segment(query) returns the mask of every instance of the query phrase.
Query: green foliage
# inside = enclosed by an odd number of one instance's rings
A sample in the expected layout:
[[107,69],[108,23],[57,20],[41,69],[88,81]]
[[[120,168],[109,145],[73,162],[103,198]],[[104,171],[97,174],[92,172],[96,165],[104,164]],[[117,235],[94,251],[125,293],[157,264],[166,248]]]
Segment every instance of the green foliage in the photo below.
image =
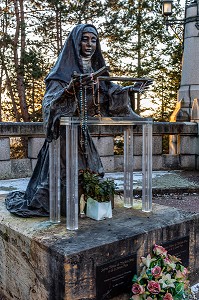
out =
[[105,202],[110,200],[110,196],[114,194],[116,189],[116,185],[114,184],[114,180],[106,179],[104,179],[97,174],[89,170],[82,170],[81,172],[83,176],[83,190],[86,198],[90,197],[94,199],[99,202]]
[[[106,18],[104,25],[104,31],[103,38],[107,41],[108,49],[106,56],[114,74],[134,76],[135,77],[149,77],[154,78],[154,84],[151,88],[150,92],[138,97],[136,105],[137,111],[140,112],[147,110],[142,102],[148,95],[150,101],[152,99],[156,107],[148,116],[153,117],[157,120],[161,120],[168,121],[171,112],[175,106],[177,98],[177,92],[179,85],[181,72],[180,71],[182,52],[182,48],[179,40],[175,36],[173,32],[167,32],[161,13],[161,1],[157,0],[143,1],[145,0],[125,1],[112,1],[108,0],[105,2]],[[174,8],[174,14],[174,19],[177,13],[178,19],[182,11],[178,3]],[[161,78],[164,78],[164,87],[162,88]],[[164,98],[162,101],[162,94]]]
[[27,138],[23,138],[18,137],[14,138],[11,138],[10,141],[10,156],[12,159],[27,158],[28,152],[28,140]]
[[[24,12],[24,20],[17,19],[22,13],[16,14],[14,8],[14,1],[6,1],[1,5],[0,54],[0,68],[2,72],[1,96],[2,102],[2,110],[5,120],[8,116],[14,120],[24,120],[21,102],[21,97],[16,82],[19,74],[23,77],[22,83],[25,89],[25,101],[30,120],[41,120],[41,103],[45,88],[44,79],[55,61],[71,28],[77,23],[93,23],[97,27],[100,34],[100,39],[106,47],[104,49],[104,55],[111,68],[112,74],[139,77],[149,77],[154,78],[154,84],[146,95],[138,96],[136,102],[137,112],[145,110],[143,102],[147,95],[156,107],[148,116],[152,116],[157,120],[167,121],[175,105],[180,80],[182,48],[178,40],[174,37],[175,33],[166,31],[161,12],[161,0],[136,0],[76,1],[65,1],[57,0],[43,1],[39,0],[21,1]],[[174,7],[174,17],[180,18],[181,9],[178,0]],[[19,24],[19,35],[17,40],[16,24]],[[9,100],[9,105],[3,104],[4,97]],[[16,54],[15,49],[17,49],[18,56],[18,65],[16,65]],[[21,46],[24,37],[24,48]],[[16,1],[19,10],[19,1]]]
[[41,107],[42,99],[44,94],[45,88],[43,80],[46,73],[45,66],[46,68],[45,57],[42,57],[41,53],[37,52],[35,48],[31,47],[29,51],[24,53],[24,69],[25,71],[24,82],[26,90],[26,100],[28,105],[30,117],[32,121],[42,121],[42,105]]
[[124,140],[123,136],[116,136],[114,140],[114,154],[117,155],[123,155],[124,151]]

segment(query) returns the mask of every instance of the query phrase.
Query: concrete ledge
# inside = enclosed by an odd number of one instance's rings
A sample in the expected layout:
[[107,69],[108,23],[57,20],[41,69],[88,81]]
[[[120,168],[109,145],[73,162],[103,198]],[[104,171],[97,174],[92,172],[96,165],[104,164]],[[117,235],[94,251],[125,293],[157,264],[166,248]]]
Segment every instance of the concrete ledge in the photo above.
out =
[[42,122],[0,122],[0,136],[8,137],[15,136],[27,136],[32,137],[30,136],[43,137],[45,136],[45,134]]
[[[23,136],[30,136],[28,137],[34,136],[39,137],[37,136],[44,137],[45,133],[42,122],[0,122],[0,137]],[[197,123],[187,122],[154,122],[153,127],[153,134],[157,135],[162,134],[174,134],[193,135],[198,136],[198,127]],[[123,133],[123,129],[122,126],[107,126],[101,126],[100,129],[101,129],[99,134],[101,135],[105,134],[110,135],[116,134]],[[90,126],[90,132],[94,134],[98,135],[99,130],[99,126]],[[141,134],[141,126],[138,124],[134,130],[135,134]]]
[[[79,300],[96,300],[96,267],[108,262],[120,259],[129,255],[137,254],[136,264],[138,269],[140,256],[146,255],[155,243],[159,244],[188,236],[189,240],[189,266],[191,273],[191,282],[198,282],[199,260],[199,214],[190,213],[169,207],[154,205],[153,213],[145,214],[137,210],[122,208],[119,203],[114,210],[112,219],[97,222],[87,218],[79,220],[79,231],[66,231],[64,219],[59,225],[51,225],[47,218],[37,218],[23,219],[12,216],[5,208],[3,201],[0,201],[0,208],[0,289],[8,300],[14,299],[27,300]],[[113,299],[129,299],[129,294],[119,295]]]

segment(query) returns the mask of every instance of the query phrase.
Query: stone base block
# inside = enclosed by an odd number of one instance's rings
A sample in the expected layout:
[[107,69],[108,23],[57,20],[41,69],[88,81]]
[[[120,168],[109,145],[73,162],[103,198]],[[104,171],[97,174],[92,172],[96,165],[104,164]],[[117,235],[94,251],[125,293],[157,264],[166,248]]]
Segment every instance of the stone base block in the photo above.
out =
[[36,165],[37,161],[37,159],[31,159],[31,165],[32,171],[33,171]]
[[152,160],[152,166],[153,170],[162,170],[163,168],[163,162],[162,155],[153,155]]
[[103,137],[97,138],[99,137],[93,137],[93,140],[96,147],[98,151],[99,155],[104,156],[113,155],[114,149],[114,145],[113,138],[112,136],[110,137]]
[[124,170],[124,159],[123,155],[114,155],[114,170],[118,172],[123,172]]
[[114,156],[105,156],[101,157],[101,159],[104,169],[105,172],[113,172],[114,170]]
[[[116,171],[123,172],[124,170],[124,159],[123,155],[115,155],[114,158],[114,170]],[[142,168],[142,157],[137,155],[135,155],[134,158],[134,168],[135,172],[137,170],[141,170]]]
[[109,299],[126,300],[130,298],[132,276],[139,270],[140,257],[150,252],[154,244],[161,244],[169,249],[175,250],[172,254],[183,257],[183,265],[189,265],[191,277],[191,283],[198,282],[199,262],[199,214],[194,214],[179,210],[175,208],[157,205],[153,206],[153,212],[147,214],[135,209],[125,209],[117,202],[113,211],[113,218],[101,221],[95,221],[88,218],[79,219],[79,231],[67,231],[64,218],[59,225],[49,223],[48,218],[31,218],[27,219],[14,217],[6,210],[2,199],[0,206],[0,289],[7,299],[34,300],[94,300]]
[[196,154],[199,150],[199,144],[198,140],[199,138],[194,136],[181,136],[180,139],[180,154],[185,155],[192,155]]
[[[124,161],[123,155],[115,155],[114,158],[114,170],[116,171],[123,172],[124,170]],[[162,155],[153,155],[152,160],[152,161],[153,170],[160,170],[164,169],[163,163],[163,159]],[[142,157],[140,156],[134,156],[134,170],[137,171],[142,169]],[[169,164],[169,167],[167,166],[169,168],[170,168],[172,164],[173,163]]]
[[3,149],[0,152],[0,161],[9,160],[10,158],[10,139],[6,137],[7,138],[0,138],[0,149]]
[[44,143],[45,138],[29,138],[28,141],[28,157],[31,158],[37,158],[38,154]]
[[32,174],[34,168],[37,161],[36,159],[32,161],[33,160],[27,159],[14,159],[6,161],[1,161],[0,164],[0,179],[20,178],[30,177]]
[[196,170],[199,170],[199,155],[197,155],[196,158]]
[[11,165],[12,177],[10,178],[30,177],[32,175],[32,171],[31,160],[29,159],[15,159],[11,160]]
[[165,154],[162,156],[163,162],[163,168],[170,169],[180,169],[180,159],[178,154],[175,155],[171,154]]
[[197,155],[180,155],[180,160],[181,168],[184,169],[188,169],[193,170],[197,169],[196,156]]
[[0,164],[0,179],[4,179],[11,178],[11,161],[9,160],[7,161],[1,161]]

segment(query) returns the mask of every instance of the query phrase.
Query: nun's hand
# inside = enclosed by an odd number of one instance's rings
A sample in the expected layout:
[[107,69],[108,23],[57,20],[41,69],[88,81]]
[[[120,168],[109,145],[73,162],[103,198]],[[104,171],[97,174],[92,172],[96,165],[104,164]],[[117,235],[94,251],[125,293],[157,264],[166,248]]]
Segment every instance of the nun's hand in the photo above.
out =
[[148,91],[149,86],[154,82],[150,79],[149,79],[145,81],[136,82],[134,85],[130,86],[127,86],[122,89],[124,90],[128,90],[130,94],[131,93],[144,93],[147,89]]

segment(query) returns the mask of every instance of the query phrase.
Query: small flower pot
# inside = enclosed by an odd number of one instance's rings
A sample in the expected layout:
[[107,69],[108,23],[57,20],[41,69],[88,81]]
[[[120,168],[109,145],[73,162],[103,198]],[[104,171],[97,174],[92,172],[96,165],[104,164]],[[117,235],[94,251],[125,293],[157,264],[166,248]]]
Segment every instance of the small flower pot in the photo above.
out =
[[87,208],[86,213],[87,217],[97,220],[102,220],[106,218],[112,218],[112,208],[111,201],[107,202],[99,202],[91,198],[88,198],[87,201]]

